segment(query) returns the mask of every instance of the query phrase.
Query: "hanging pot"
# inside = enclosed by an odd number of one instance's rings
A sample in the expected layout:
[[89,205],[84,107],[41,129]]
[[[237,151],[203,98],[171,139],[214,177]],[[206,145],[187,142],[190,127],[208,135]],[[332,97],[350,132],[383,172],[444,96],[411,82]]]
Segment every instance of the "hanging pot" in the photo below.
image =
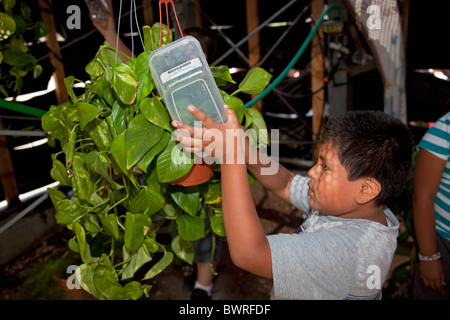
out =
[[169,183],[171,185],[179,185],[187,187],[188,186],[193,186],[201,184],[206,182],[213,176],[214,172],[214,168],[213,164],[207,164],[203,162],[198,164],[194,164],[190,171],[184,176],[180,178]]

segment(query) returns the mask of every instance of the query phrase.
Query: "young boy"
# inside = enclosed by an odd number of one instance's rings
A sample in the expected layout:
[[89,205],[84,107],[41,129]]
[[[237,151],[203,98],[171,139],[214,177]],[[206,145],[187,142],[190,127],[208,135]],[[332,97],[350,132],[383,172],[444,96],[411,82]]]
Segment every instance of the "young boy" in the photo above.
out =
[[[330,118],[325,129],[318,162],[308,173],[309,178],[295,175],[282,166],[272,175],[262,175],[260,169],[271,166],[266,155],[251,148],[237,120],[234,111],[226,107],[228,119],[225,124],[217,124],[195,107],[191,105],[188,109],[202,122],[204,128],[193,128],[174,120],[173,125],[182,130],[189,132],[190,136],[176,135],[187,151],[196,152],[204,150],[220,162],[222,179],[223,215],[228,245],[233,262],[238,266],[257,275],[273,279],[273,299],[380,299],[382,286],[389,271],[396,247],[399,223],[392,212],[384,205],[401,193],[409,174],[412,152],[412,140],[409,130],[402,122],[383,113],[374,111],[350,112]],[[279,197],[293,204],[309,216],[294,234],[265,235],[256,211],[247,177],[247,168],[262,185]],[[256,152],[258,161],[248,161],[252,152]],[[228,145],[233,144],[234,152],[231,157]],[[244,155],[248,163],[237,160]],[[198,129],[203,135],[200,141]]]

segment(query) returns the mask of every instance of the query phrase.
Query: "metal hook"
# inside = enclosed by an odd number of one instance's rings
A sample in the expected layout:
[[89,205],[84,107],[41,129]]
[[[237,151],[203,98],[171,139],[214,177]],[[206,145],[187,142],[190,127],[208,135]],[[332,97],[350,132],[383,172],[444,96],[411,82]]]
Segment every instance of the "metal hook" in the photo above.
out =
[[[160,0],[159,3],[160,20],[160,24],[162,23],[162,19],[161,4],[164,3],[165,5],[166,13],[166,17],[168,37],[168,41],[169,43],[171,42],[170,35],[169,18],[168,9],[168,3],[172,4],[172,6],[177,24],[182,37],[184,37],[182,30],[180,26],[176,12],[175,7],[173,0]],[[160,27],[160,43],[159,45],[161,48],[162,44],[162,33],[161,24]]]

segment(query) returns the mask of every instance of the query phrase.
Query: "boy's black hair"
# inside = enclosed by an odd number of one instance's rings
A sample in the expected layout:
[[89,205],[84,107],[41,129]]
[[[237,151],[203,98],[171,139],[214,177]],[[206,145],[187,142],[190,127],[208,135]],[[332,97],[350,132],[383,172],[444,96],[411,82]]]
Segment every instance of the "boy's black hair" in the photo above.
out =
[[325,142],[331,142],[338,152],[340,162],[347,171],[349,180],[354,180],[366,177],[375,178],[381,185],[381,192],[375,199],[375,205],[385,205],[399,196],[403,190],[410,173],[413,148],[413,142],[410,130],[403,122],[381,111],[370,111],[351,111],[338,115],[330,117],[325,128],[323,138]]

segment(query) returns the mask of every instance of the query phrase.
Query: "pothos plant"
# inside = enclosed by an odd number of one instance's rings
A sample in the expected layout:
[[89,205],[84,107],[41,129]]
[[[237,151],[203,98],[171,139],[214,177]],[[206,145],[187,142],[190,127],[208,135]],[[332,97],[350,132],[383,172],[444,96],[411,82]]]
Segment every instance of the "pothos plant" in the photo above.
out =
[[[209,181],[198,186],[186,187],[169,184],[188,173],[194,164],[193,157],[176,148],[177,143],[172,137],[173,128],[170,123],[169,115],[154,86],[148,64],[148,58],[151,51],[159,47],[160,24],[156,23],[153,27],[143,26],[145,52],[125,63],[117,61],[115,49],[106,43],[100,47],[95,57],[85,68],[91,79],[85,83],[85,92],[77,96],[73,89],[74,82],[83,82],[71,76],[64,80],[71,100],[61,105],[52,105],[42,119],[42,126],[51,138],[60,141],[61,151],[52,154],[51,177],[71,192],[63,192],[61,188],[48,189],[49,194],[55,208],[57,223],[73,231],[73,236],[68,242],[69,248],[79,254],[82,262],[75,274],[83,289],[99,299],[138,299],[144,295],[148,297],[150,288],[147,280],[154,277],[171,264],[175,256],[188,263],[193,263],[193,241],[203,238],[209,233],[222,238],[226,237],[222,219],[221,202],[220,167],[216,165],[214,174]],[[261,68],[251,68],[232,95],[220,90],[225,103],[235,110],[239,120],[247,128],[267,130],[263,117],[255,108],[246,108],[236,93],[256,94],[263,91],[272,76]],[[227,66],[210,67],[219,88],[233,81]],[[171,223],[177,226],[170,243],[162,243],[157,236],[163,227]],[[162,26],[162,43],[166,45],[168,40],[167,28]],[[174,154],[185,161],[171,161]],[[208,217],[211,224],[206,228],[205,221]]]
[[41,21],[33,21],[29,5],[25,1],[7,0],[0,0],[0,94],[6,97],[12,95],[20,94],[23,86],[23,79],[28,73],[32,72],[34,80],[42,73],[42,66],[38,63],[36,58],[31,54],[26,42],[35,41],[44,36],[48,33],[49,27]]

